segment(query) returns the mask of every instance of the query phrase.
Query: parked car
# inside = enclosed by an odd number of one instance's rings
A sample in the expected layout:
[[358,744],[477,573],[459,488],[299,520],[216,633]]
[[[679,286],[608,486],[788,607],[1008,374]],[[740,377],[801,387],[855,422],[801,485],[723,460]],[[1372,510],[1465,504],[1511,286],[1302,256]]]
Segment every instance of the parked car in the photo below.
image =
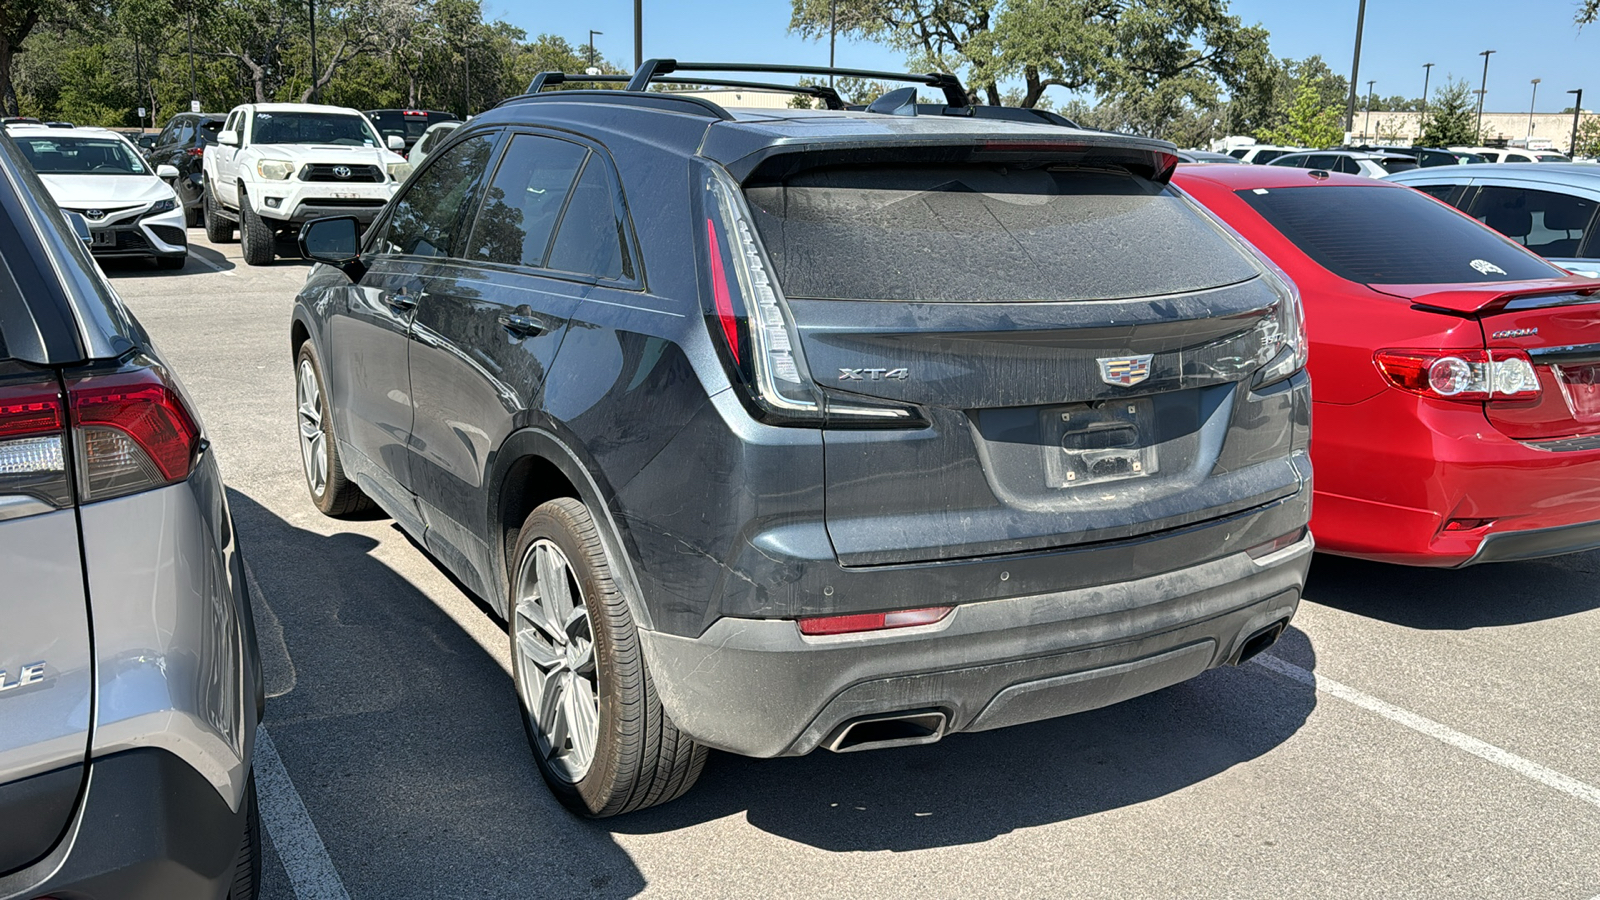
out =
[[203,206],[207,238],[214,243],[231,240],[237,227],[246,264],[267,265],[276,258],[276,237],[318,217],[345,214],[369,224],[410,171],[410,165],[395,152],[404,146],[398,135],[381,139],[372,124],[356,109],[306,104],[244,104],[232,110],[203,158]]
[[1208,151],[1194,150],[1178,150],[1177,155],[1180,162],[1195,164],[1242,164],[1241,160],[1224,153],[1216,153]]
[[143,329],[117,297],[11,138],[0,136],[0,427],[0,571],[4,571],[0,664],[0,897],[253,899],[259,881],[262,850],[251,765],[264,694],[240,552],[215,458],[192,402]]
[[1174,181],[1283,267],[1303,292],[1311,339],[1311,372],[1317,387],[1312,455],[1317,471],[1313,526],[1320,550],[1387,562],[1450,567],[1557,555],[1600,547],[1600,511],[1592,497],[1600,462],[1600,349],[1593,327],[1600,313],[1600,280],[1571,276],[1457,210],[1389,182],[1274,166],[1245,170],[1187,167]]
[[182,269],[188,257],[184,216],[173,188],[164,179],[176,179],[178,172],[167,164],[153,168],[125,137],[103,128],[58,129],[35,125],[16,125],[5,128],[59,206],[84,217],[91,233],[90,251],[99,257],[143,257],[152,259],[163,269]]
[[1402,147],[1367,145],[1347,145],[1336,149],[1372,152],[1396,153],[1411,157],[1423,168],[1439,166],[1481,163],[1487,161],[1482,157],[1470,152],[1418,146]]
[[405,144],[400,154],[407,157],[425,132],[432,126],[442,122],[458,122],[458,118],[450,112],[412,109],[381,109],[367,111],[366,114],[384,137],[399,136]]
[[180,113],[172,118],[158,135],[153,136],[153,144],[146,157],[155,165],[171,165],[179,173],[173,185],[183,205],[187,225],[193,226],[202,224],[204,188],[203,158],[207,147],[214,144],[226,117],[226,113]]
[[1544,163],[1499,167],[1477,166],[1452,170],[1407,172],[1388,179],[1423,191],[1467,213],[1565,269],[1585,275],[1600,275],[1600,223],[1596,223],[1596,211],[1600,206],[1600,167],[1576,164],[1561,165]]
[[1507,148],[1500,153],[1498,162],[1503,164],[1516,163],[1569,163],[1573,161],[1569,156],[1552,150],[1545,150],[1514,148]]
[[1507,152],[1505,148],[1473,147],[1452,147],[1448,149],[1453,152],[1468,153],[1478,156],[1483,162],[1494,163],[1502,162],[1503,155]]
[[1328,150],[1282,155],[1271,161],[1269,165],[1345,173],[1377,178],[1387,174],[1418,168],[1418,163],[1414,157],[1396,153]]
[[412,147],[407,158],[414,168],[420,165],[430,154],[443,145],[450,134],[463,123],[457,121],[444,121],[430,126]]
[[1285,154],[1298,152],[1309,148],[1261,144],[1237,147],[1227,152],[1232,156],[1247,164],[1266,164]]
[[302,252],[318,261],[295,303],[291,335],[304,466],[312,503],[335,516],[377,504],[507,620],[516,684],[536,761],[555,794],[582,815],[609,816],[676,798],[698,777],[707,746],[758,758],[914,744],[1104,706],[1249,657],[1274,642],[1294,614],[1309,560],[1309,394],[1298,300],[1291,284],[1168,187],[1176,151],[1163,141],[1004,119],[973,106],[954,76],[883,75],[936,88],[970,115],[922,114],[912,87],[890,92],[865,111],[737,110],[675,92],[575,90],[518,97],[466,123],[418,170],[362,239],[353,218],[312,221],[301,234]]

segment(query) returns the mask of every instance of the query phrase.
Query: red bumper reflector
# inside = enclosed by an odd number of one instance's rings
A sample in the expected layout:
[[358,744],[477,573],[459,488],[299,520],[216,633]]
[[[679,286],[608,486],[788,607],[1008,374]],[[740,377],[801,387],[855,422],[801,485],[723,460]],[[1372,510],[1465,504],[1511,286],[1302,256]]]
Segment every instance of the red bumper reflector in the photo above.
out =
[[799,619],[801,634],[813,636],[831,635],[910,627],[938,623],[952,611],[955,607],[935,607],[880,613],[873,613]]
[[1246,551],[1252,559],[1259,559],[1297,543],[1304,538],[1308,528],[1304,526],[1274,540],[1250,548]]
[[1485,527],[1494,522],[1494,518],[1459,518],[1449,520],[1444,527],[1444,531],[1451,532],[1469,531]]

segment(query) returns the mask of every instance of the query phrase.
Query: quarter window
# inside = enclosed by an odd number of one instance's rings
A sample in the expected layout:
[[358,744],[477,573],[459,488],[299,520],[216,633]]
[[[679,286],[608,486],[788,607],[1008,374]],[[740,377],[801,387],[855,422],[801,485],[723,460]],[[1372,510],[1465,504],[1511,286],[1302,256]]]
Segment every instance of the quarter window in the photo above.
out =
[[521,133],[513,137],[490,182],[464,254],[470,260],[544,268],[551,239],[588,151],[585,147],[569,141]]
[[[1490,186],[1480,189],[1469,213],[1532,251],[1549,258],[1571,258],[1577,256],[1586,236],[1592,229],[1596,206],[1593,200],[1552,192],[1513,187]],[[1587,255],[1591,258],[1600,256],[1600,246],[1594,246]]]
[[425,166],[396,201],[390,217],[387,236],[388,252],[429,257],[451,256],[459,234],[478,195],[494,145],[493,135],[484,134],[473,137],[453,147],[446,153],[428,159]]
[[633,274],[622,253],[623,225],[605,166],[598,155],[591,153],[562,217],[547,267],[556,270],[613,279]]

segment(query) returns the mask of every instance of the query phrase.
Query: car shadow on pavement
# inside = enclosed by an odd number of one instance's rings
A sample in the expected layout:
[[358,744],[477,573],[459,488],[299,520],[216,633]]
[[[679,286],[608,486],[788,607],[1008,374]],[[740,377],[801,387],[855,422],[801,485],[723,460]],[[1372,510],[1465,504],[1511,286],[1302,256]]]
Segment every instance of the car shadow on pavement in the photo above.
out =
[[[784,838],[829,851],[907,851],[983,842],[1015,831],[1128,807],[1188,788],[1271,751],[1300,730],[1317,701],[1312,688],[1250,664],[1213,670],[1191,681],[1114,706],[1072,716],[990,732],[954,735],[932,745],[848,754],[818,752],[802,758],[755,760],[715,752],[700,783],[686,797],[662,807],[606,822],[614,831],[631,834],[665,831],[742,813],[751,825]],[[1292,627],[1270,652],[1309,670],[1315,666],[1314,652],[1304,633]]]
[[1314,602],[1373,619],[1422,630],[1459,630],[1536,622],[1578,614],[1600,608],[1600,591],[1571,591],[1570,584],[1588,584],[1600,570],[1600,551],[1537,560],[1488,564],[1457,570],[1402,566],[1317,554],[1309,576],[1307,597]]
[[[268,695],[265,724],[339,875],[353,896],[589,897],[633,896],[644,889],[645,878],[605,828],[567,813],[543,785],[526,742],[510,678],[499,660],[404,574],[372,555],[384,524],[353,521],[331,536],[296,527],[244,493],[230,489],[229,500],[248,567],[261,588],[253,600]],[[282,866],[269,870],[262,898],[280,900],[295,896]],[[466,615],[479,629],[485,624],[476,610]]]

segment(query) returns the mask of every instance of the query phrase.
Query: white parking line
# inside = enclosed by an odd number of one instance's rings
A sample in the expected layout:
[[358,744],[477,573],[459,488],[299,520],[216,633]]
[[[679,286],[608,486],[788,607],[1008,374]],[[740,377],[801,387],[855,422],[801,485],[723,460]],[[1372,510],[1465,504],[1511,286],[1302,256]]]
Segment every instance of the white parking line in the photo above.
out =
[[1254,661],[1267,669],[1376,714],[1582,801],[1600,807],[1600,789],[1439,723],[1388,703],[1269,654],[1261,654]]
[[325,846],[265,727],[258,729],[254,763],[261,819],[288,876],[297,900],[349,900],[349,896],[327,853]]

